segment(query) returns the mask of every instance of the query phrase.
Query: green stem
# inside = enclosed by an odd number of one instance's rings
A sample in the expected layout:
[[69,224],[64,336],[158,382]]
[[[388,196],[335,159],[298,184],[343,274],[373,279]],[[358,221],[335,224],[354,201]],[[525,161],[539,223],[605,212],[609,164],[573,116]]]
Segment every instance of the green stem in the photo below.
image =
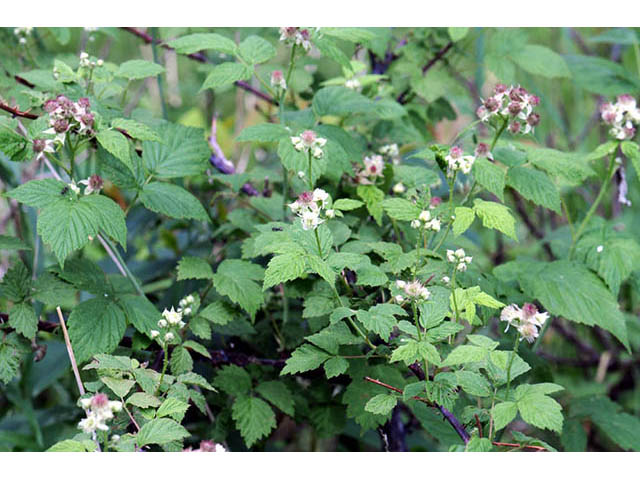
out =
[[287,90],[283,90],[281,103],[283,103],[286,98],[286,94],[290,87],[290,81],[294,65],[295,55],[297,45],[294,44],[291,50],[288,70],[286,76],[285,81]]
[[507,117],[503,117],[503,122],[501,126],[496,133],[496,134],[493,139],[489,149],[490,153],[495,147],[499,138],[506,128],[508,124],[508,119]]
[[164,355],[163,366],[159,383],[157,387],[154,395],[157,396],[159,392],[162,385],[163,381],[168,365],[168,345],[165,344],[164,349],[163,347]]
[[608,187],[614,175],[616,163],[615,162],[615,151],[611,156],[607,173],[603,181],[597,196],[579,227],[572,242],[569,254],[569,259],[571,259],[577,242],[581,236],[605,195]]
[[519,346],[520,339],[520,335],[516,331],[516,339],[514,345],[513,351],[511,353],[507,367],[507,379],[506,396],[506,400],[509,401],[509,397],[511,380],[511,370],[514,359]]
[[309,188],[311,192],[313,190],[312,171],[312,154],[310,149],[308,152],[308,178]]
[[124,261],[119,253],[115,247],[107,237],[101,235],[101,237],[104,242],[111,250],[119,262],[124,271],[136,290],[141,296],[145,296],[141,286]]

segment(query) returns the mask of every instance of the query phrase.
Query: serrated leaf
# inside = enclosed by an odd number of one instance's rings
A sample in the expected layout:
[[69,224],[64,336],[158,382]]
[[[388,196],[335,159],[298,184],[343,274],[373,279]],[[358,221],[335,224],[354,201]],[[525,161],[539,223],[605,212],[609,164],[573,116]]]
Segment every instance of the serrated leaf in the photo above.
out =
[[72,439],[69,439],[58,442],[45,451],[49,452],[86,452],[88,451],[83,443]]
[[206,211],[198,199],[185,189],[177,185],[161,182],[151,182],[143,187],[139,198],[146,208],[155,212],[174,218],[182,218],[193,219],[201,221],[209,221],[209,217]]
[[323,366],[327,379],[333,378],[346,372],[349,366],[349,364],[347,360],[341,357],[334,357],[329,359],[325,362]]
[[100,379],[105,385],[111,389],[111,390],[117,397],[122,398],[126,396],[130,390],[135,384],[135,380],[124,379],[120,378],[106,377],[100,377]]
[[184,373],[189,372],[193,369],[193,360],[190,354],[186,348],[182,345],[175,347],[171,353],[170,359],[170,363],[171,371],[174,375],[179,375]]
[[28,339],[34,338],[38,328],[38,318],[35,313],[33,306],[24,302],[14,304],[9,313],[9,325],[22,335]]
[[250,78],[253,73],[250,68],[240,63],[230,62],[225,62],[213,67],[204,82],[200,90],[201,91],[211,88],[212,89],[216,89],[228,86],[237,81],[246,80]]
[[495,202],[490,202],[479,199],[475,199],[474,202],[474,211],[482,221],[484,227],[496,229],[508,236],[517,241],[515,230],[515,220],[506,206]]
[[561,201],[559,193],[557,189],[553,183],[545,173],[534,169],[522,166],[516,166],[509,169],[507,173],[507,181],[508,185],[516,190],[525,198],[537,204],[561,214]]
[[256,387],[256,391],[265,399],[286,414],[290,416],[294,416],[294,403],[291,391],[284,382],[275,380],[275,381],[262,382]]
[[393,219],[407,221],[411,221],[417,219],[421,212],[420,208],[415,204],[405,199],[395,197],[386,199],[382,202],[382,206],[386,213]]
[[189,404],[185,402],[174,397],[168,397],[160,406],[156,412],[156,416],[159,418],[170,416],[177,421],[181,421],[189,407]]
[[547,78],[566,78],[571,77],[571,73],[567,65],[561,56],[545,46],[529,44],[512,56],[512,59],[524,70],[530,73],[543,76]]
[[110,130],[103,130],[97,133],[96,138],[101,146],[108,152],[123,163],[125,165],[133,172],[134,170],[133,163],[130,156],[130,147],[129,142],[123,134],[115,130],[108,129]]
[[69,326],[69,334],[76,359],[80,363],[88,359],[97,353],[110,353],[117,347],[125,333],[126,321],[124,312],[113,302],[103,298],[93,298],[79,304],[71,313],[68,320]]
[[316,369],[325,361],[330,358],[330,355],[323,351],[309,344],[304,344],[292,352],[291,357],[286,362],[285,366],[280,374],[282,375],[299,373]]
[[119,304],[123,310],[129,323],[134,326],[137,331],[148,336],[151,330],[157,328],[157,322],[161,317],[160,312],[146,297],[133,294],[125,294],[118,297]]
[[365,410],[371,413],[376,414],[385,415],[389,413],[396,406],[397,402],[397,396],[390,394],[378,394],[372,398],[367,402],[365,406]]
[[559,403],[552,398],[548,396],[540,394],[529,394],[517,400],[517,404],[518,410],[524,421],[537,427],[552,430],[560,433],[562,430],[563,419],[562,408]]
[[196,385],[207,390],[216,391],[202,376],[193,372],[188,372],[178,376],[177,381],[186,384],[191,384]]
[[502,402],[495,405],[492,411],[493,418],[494,422],[494,426],[496,431],[500,430],[508,425],[515,417],[518,411],[517,406],[515,402],[508,401],[506,402]]
[[145,446],[151,444],[163,445],[175,441],[180,441],[190,436],[189,432],[180,424],[173,420],[165,418],[151,420],[142,426],[136,437],[136,443],[140,446]]
[[163,143],[144,141],[142,158],[147,170],[156,178],[167,179],[202,174],[209,166],[209,159],[211,152],[202,129],[169,123],[158,126],[155,130],[163,138]]
[[248,63],[252,65],[263,63],[273,58],[276,54],[276,50],[270,42],[256,35],[252,35],[243,40],[239,45],[239,52],[241,57]]
[[344,211],[348,211],[356,209],[361,207],[364,203],[360,201],[352,199],[347,198],[343,199],[339,199],[333,202],[333,208],[339,210]]
[[170,47],[175,49],[178,53],[188,55],[203,50],[214,50],[223,53],[233,55],[237,53],[237,47],[234,41],[219,34],[213,33],[196,33],[188,35],[166,42]]
[[126,403],[142,408],[157,407],[161,405],[161,400],[157,397],[144,392],[136,392],[131,395],[127,399]]
[[19,202],[35,208],[42,208],[47,206],[61,198],[61,193],[67,185],[63,182],[53,179],[44,179],[40,180],[31,180],[6,193],[7,196],[13,198]]
[[189,279],[213,279],[213,272],[210,265],[206,260],[197,257],[185,256],[179,261],[177,269],[177,278],[179,281]]
[[217,292],[228,297],[234,302],[238,304],[253,317],[264,301],[264,297],[261,289],[257,282],[262,280],[265,275],[263,268],[253,263],[240,260],[231,259],[227,259],[220,264],[214,276],[214,286]]
[[126,252],[127,240],[127,230],[124,212],[119,205],[109,198],[103,195],[89,195],[81,197],[81,201],[91,206],[98,218],[98,226],[101,231],[118,242]]
[[387,342],[394,327],[398,323],[394,315],[405,316],[406,312],[402,308],[397,305],[389,304],[379,304],[367,310],[358,310],[356,313],[358,320],[361,321],[366,328],[378,334],[383,339]]
[[200,311],[198,315],[215,324],[221,325],[225,325],[234,320],[234,312],[226,305],[221,301],[217,301],[210,304]]
[[269,263],[265,272],[264,281],[262,291],[266,290],[278,284],[293,280],[300,277],[304,273],[306,264],[305,256],[298,253],[278,255],[272,258]]
[[213,382],[214,385],[226,393],[233,396],[242,396],[248,393],[251,388],[251,378],[247,372],[241,367],[234,365],[223,366],[217,374]]
[[453,230],[454,236],[458,236],[465,232],[472,224],[475,219],[475,213],[473,209],[465,207],[457,207],[455,210],[455,218],[453,222]]
[[162,143],[163,141],[161,137],[156,132],[146,125],[137,121],[131,119],[117,118],[112,120],[111,124],[113,128],[121,129],[127,132],[127,134],[136,139],[143,141],[153,141]]
[[118,70],[116,73],[117,76],[126,78],[130,80],[135,80],[159,75],[165,72],[165,68],[156,63],[139,59],[135,59],[124,62],[120,65]]
[[6,235],[0,235],[0,251],[9,251],[32,250],[24,241],[19,238]]
[[232,407],[232,417],[244,440],[249,448],[260,439],[266,436],[276,427],[275,414],[269,405],[261,399],[253,397],[242,397],[235,400]]
[[473,165],[473,173],[474,177],[479,184],[498,197],[502,201],[504,201],[505,175],[505,170],[496,164],[484,158],[477,158]]
[[373,185],[361,185],[357,187],[357,194],[365,203],[370,214],[376,221],[381,226],[383,209],[382,203],[384,199],[384,192]]

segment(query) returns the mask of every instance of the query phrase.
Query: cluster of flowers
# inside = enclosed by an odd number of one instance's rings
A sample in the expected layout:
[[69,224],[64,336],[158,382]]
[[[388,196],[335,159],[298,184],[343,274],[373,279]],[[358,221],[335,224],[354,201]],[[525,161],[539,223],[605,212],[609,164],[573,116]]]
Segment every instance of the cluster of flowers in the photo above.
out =
[[441,227],[441,221],[437,218],[431,218],[431,213],[427,210],[423,210],[419,215],[418,219],[411,221],[411,227],[415,229],[422,228],[426,230],[431,230],[436,232],[440,231]]
[[365,166],[359,166],[359,169],[356,175],[356,183],[363,185],[373,185],[377,179],[383,176],[384,164],[385,166],[384,158],[380,155],[375,154],[364,158],[363,162]]
[[633,138],[636,132],[636,125],[640,124],[640,110],[637,106],[636,101],[630,94],[625,94],[617,97],[616,103],[607,102],[602,105],[600,109],[602,119],[606,124],[611,126],[610,134],[619,140],[625,140]]
[[227,452],[227,450],[222,444],[216,443],[211,440],[201,440],[200,444],[198,449],[193,449],[192,447],[182,450],[185,452]]
[[301,223],[303,230],[312,230],[316,228],[326,220],[321,218],[322,210],[325,209],[325,218],[333,218],[336,212],[332,209],[326,209],[329,203],[329,195],[326,191],[317,188],[313,192],[307,191],[300,194],[296,200],[288,205],[292,212],[301,218]]
[[402,303],[405,301],[405,297],[412,299],[419,299],[426,300],[430,297],[431,293],[422,283],[417,280],[411,282],[407,282],[402,280],[397,280],[396,283],[397,288],[403,291],[405,296],[399,295],[401,294],[395,296],[394,299],[397,303]]
[[391,160],[394,165],[398,165],[400,162],[400,154],[398,146],[396,143],[384,145],[377,151],[382,155],[386,157],[391,159]]
[[307,29],[300,29],[300,27],[280,27],[280,41],[290,44],[300,46],[306,51],[311,50],[310,33]]
[[539,97],[530,93],[524,88],[520,86],[513,86],[508,87],[503,84],[497,84],[494,89],[494,94],[483,101],[482,105],[476,111],[478,117],[484,122],[488,121],[494,116],[499,115],[509,120],[508,130],[514,134],[520,133],[525,134],[530,133],[540,123],[540,115],[532,110],[539,104]]
[[459,271],[463,272],[467,270],[467,266],[472,262],[472,256],[466,256],[465,251],[461,248],[454,251],[447,248],[446,257],[449,262],[455,265],[455,268]]
[[18,37],[19,41],[19,43],[23,45],[27,43],[27,37],[30,36],[33,29],[33,27],[18,27],[14,28],[14,35]]
[[[194,295],[189,295],[180,300],[178,310],[175,310],[173,306],[170,310],[164,309],[161,319],[157,323],[158,327],[164,332],[163,338],[165,342],[169,342],[173,340],[175,336],[171,329],[176,328],[181,329],[186,325],[182,317],[192,314],[192,306],[195,301]],[[156,338],[161,335],[161,331],[157,330],[151,330],[150,333],[151,338]]]
[[103,65],[104,61],[101,59],[94,61],[91,60],[89,54],[85,52],[81,52],[80,57],[79,66],[83,68],[93,68],[97,66],[99,67]]
[[358,90],[361,88],[361,84],[358,78],[351,78],[346,80],[344,86],[347,88],[354,90]]
[[313,130],[305,130],[298,136],[290,137],[295,150],[307,153],[310,152],[314,158],[322,158],[324,154],[322,149],[325,145],[327,141],[325,138],[320,138]]
[[549,316],[547,312],[542,313],[538,311],[537,307],[530,303],[525,303],[521,309],[515,304],[508,305],[502,309],[500,320],[507,322],[506,332],[510,326],[514,326],[518,331],[522,338],[531,343],[538,337],[539,333],[538,329],[544,325]]
[[63,95],[59,95],[54,99],[47,100],[42,107],[49,116],[49,122],[50,128],[43,133],[56,135],[55,141],[61,144],[64,144],[66,133],[72,129],[79,134],[91,134],[95,118],[91,110],[89,99],[84,97],[75,102]]
[[105,393],[96,393],[93,397],[81,399],[80,403],[82,407],[87,413],[87,417],[79,422],[78,427],[86,433],[91,434],[98,430],[106,431],[110,428],[105,423],[114,417],[114,413],[122,411],[122,403],[119,401],[110,401]]
[[454,145],[450,150],[448,155],[444,158],[447,163],[447,177],[452,178],[457,171],[461,171],[465,174],[469,174],[476,159],[476,157],[472,155],[464,155],[462,148]]
[[272,87],[279,88],[283,89],[281,90],[286,90],[287,88],[286,80],[282,71],[280,70],[274,70],[271,75],[270,82]]

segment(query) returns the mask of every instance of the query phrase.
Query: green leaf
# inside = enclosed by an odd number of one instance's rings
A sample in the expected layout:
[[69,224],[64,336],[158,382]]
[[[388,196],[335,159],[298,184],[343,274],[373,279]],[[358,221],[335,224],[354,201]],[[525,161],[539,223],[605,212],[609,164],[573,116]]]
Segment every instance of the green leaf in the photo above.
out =
[[350,345],[359,344],[361,341],[360,337],[353,334],[345,322],[338,321],[331,324],[327,327],[312,335],[306,337],[304,338],[317,346],[325,350],[333,355],[337,355],[339,350],[340,345]]
[[465,452],[490,452],[493,448],[492,441],[488,438],[481,438],[474,435],[470,440],[465,447]]
[[485,377],[477,373],[469,371],[457,371],[456,374],[457,382],[464,391],[471,395],[479,397],[486,397],[491,396],[492,390],[488,382]]
[[[562,408],[559,403],[549,396],[537,393],[531,393],[520,389],[528,386],[524,385],[517,388],[515,394],[516,394],[518,410],[524,421],[537,427],[552,430],[560,433],[562,430],[563,419]],[[527,392],[523,396],[518,395],[521,392]]]
[[30,143],[26,138],[16,132],[8,125],[3,123],[0,124],[0,158],[5,157],[12,161],[23,161],[30,158],[31,150],[29,147]]
[[361,185],[357,187],[357,194],[365,203],[370,214],[376,221],[381,226],[383,209],[382,203],[384,199],[384,192],[373,185]]
[[24,250],[31,250],[31,248],[22,240],[16,237],[5,235],[0,235],[0,251],[8,251],[17,250],[15,251]]
[[326,262],[316,255],[306,255],[305,258],[305,262],[308,268],[319,275],[328,283],[333,287],[335,283],[335,279],[336,275]]
[[278,284],[293,280],[303,275],[306,264],[304,255],[297,253],[278,255],[272,258],[269,263],[265,272],[264,281],[262,291],[266,290]]
[[56,306],[62,304],[73,304],[76,291],[73,286],[61,280],[56,276],[47,272],[42,272],[33,284],[33,298],[44,303],[45,305]]
[[256,391],[265,399],[286,414],[293,417],[294,413],[294,400],[291,392],[284,382],[275,380],[277,381],[270,381],[261,383],[256,387]]
[[126,78],[129,80],[135,80],[159,75],[165,72],[165,68],[160,65],[149,61],[138,59],[123,62],[116,73],[117,76]]
[[244,440],[249,448],[260,439],[266,436],[276,427],[275,414],[269,405],[261,399],[253,397],[242,397],[235,400],[232,407],[232,417]]
[[142,158],[146,167],[155,178],[166,179],[197,175],[203,173],[209,166],[210,148],[206,140],[202,129],[167,123],[156,128],[157,133],[162,137],[163,143],[144,141]]
[[140,199],[146,208],[153,211],[167,216],[173,218],[180,218],[193,219],[201,221],[209,221],[209,217],[206,211],[198,199],[182,187],[173,184],[161,182],[152,182],[144,186],[140,195]]
[[88,197],[83,197],[79,200],[69,199],[65,197],[57,200],[52,204],[42,210],[37,222],[37,230],[41,237],[43,242],[51,247],[62,267],[67,256],[73,251],[81,248],[89,242],[91,237],[96,237],[102,219],[99,211],[96,211],[91,201],[88,201]]
[[202,376],[193,372],[188,372],[178,376],[177,381],[186,384],[191,384],[196,385],[207,390],[216,391]]
[[334,357],[327,360],[323,365],[327,379],[333,378],[346,372],[349,366],[349,364],[347,360],[341,357]]
[[201,91],[211,88],[212,89],[217,89],[228,86],[237,81],[246,80],[250,78],[253,74],[252,69],[240,63],[230,62],[225,62],[213,67],[213,68],[205,80],[200,90]]
[[214,324],[222,325],[226,325],[234,320],[234,311],[227,305],[221,301],[217,301],[208,305],[197,314]]
[[214,287],[219,294],[228,296],[234,302],[238,304],[253,317],[264,301],[264,297],[261,289],[257,282],[262,280],[265,274],[263,268],[253,263],[240,260],[231,259],[227,259],[220,264],[214,276]]
[[625,141],[620,144],[622,152],[631,162],[636,173],[637,178],[640,178],[640,146],[636,143],[629,141]]
[[465,207],[457,207],[455,210],[455,218],[453,222],[453,230],[454,236],[458,236],[465,232],[472,224],[475,219],[475,213],[473,209]]
[[482,220],[484,227],[496,229],[508,236],[517,241],[517,238],[515,232],[515,220],[506,206],[495,202],[490,202],[479,199],[475,199],[474,202],[474,211]]
[[264,123],[244,128],[240,134],[235,140],[239,142],[251,141],[260,142],[277,142],[286,137],[290,136],[291,133],[288,128],[280,124]]
[[30,273],[26,266],[18,259],[14,264],[5,274],[0,285],[0,292],[3,297],[14,302],[20,302],[30,294],[32,282]]
[[592,326],[597,325],[613,334],[628,350],[629,346],[626,325],[618,304],[617,300],[598,277],[583,265],[575,262],[563,260],[541,265],[531,269],[519,280],[522,288],[540,301],[545,309],[554,315],[561,316],[572,321]]
[[371,413],[385,415],[391,412],[397,403],[397,396],[390,394],[378,394],[372,398],[367,402],[365,406],[365,410]]
[[323,56],[327,57],[335,61],[348,71],[352,71],[352,67],[349,58],[336,44],[332,39],[324,36],[314,36],[313,41],[314,45],[316,46]]
[[587,178],[595,174],[595,172],[587,163],[583,154],[568,153],[548,148],[534,148],[532,147],[527,149],[527,160],[535,166],[547,172],[552,178],[560,180],[571,186],[575,186],[579,185]]
[[383,208],[389,216],[393,219],[407,221],[411,221],[417,219],[421,212],[420,208],[415,204],[403,198],[394,197],[385,199],[382,203]]
[[330,358],[330,355],[311,345],[307,344],[304,344],[293,351],[290,358],[286,362],[285,366],[280,374],[282,375],[299,373],[316,369],[325,361]]
[[77,361],[81,363],[97,353],[110,353],[117,347],[125,333],[126,321],[124,313],[115,303],[103,298],[93,298],[81,303],[73,310],[68,319],[69,327],[69,334]]
[[0,382],[7,384],[19,373],[21,360],[30,350],[15,332],[11,332],[5,337],[0,340]]
[[392,304],[379,304],[367,310],[358,310],[356,313],[358,320],[362,322],[366,328],[378,334],[383,340],[388,341],[392,330],[397,324],[397,320],[394,315],[407,316],[406,312],[400,306]]
[[178,375],[189,372],[193,369],[193,360],[189,352],[184,346],[180,345],[180,346],[175,347],[171,353],[170,362],[171,371],[174,375]]
[[140,447],[152,444],[164,445],[176,441],[180,441],[190,436],[189,432],[180,424],[173,420],[165,418],[151,420],[142,426],[136,437],[136,442]]
[[126,401],[126,403],[142,408],[157,407],[161,405],[161,400],[154,396],[147,393],[141,392],[134,392]]
[[109,129],[100,131],[97,133],[96,138],[101,146],[108,152],[123,163],[125,165],[134,173],[133,163],[130,156],[130,147],[128,139],[123,134],[116,130]]
[[467,36],[469,29],[468,27],[448,27],[448,32],[450,37],[453,42],[457,42],[463,39]]
[[38,328],[38,318],[35,313],[33,306],[24,302],[14,304],[9,313],[9,325],[15,329],[19,333],[28,339],[34,338]]
[[163,141],[161,137],[156,132],[146,125],[137,121],[131,119],[117,118],[112,120],[111,124],[113,128],[121,129],[127,132],[127,134],[136,139],[143,141],[153,141],[162,143]]
[[170,416],[177,421],[181,421],[184,415],[189,407],[189,404],[185,402],[174,397],[168,397],[157,410],[156,415],[159,418]]
[[75,440],[68,439],[58,442],[45,451],[49,452],[86,452],[88,451],[83,443]]
[[234,41],[219,34],[213,33],[196,33],[177,38],[166,43],[171,47],[175,49],[178,53],[188,55],[203,50],[214,50],[223,53],[233,55],[237,54],[237,47]]
[[511,401],[502,402],[495,405],[492,411],[493,418],[494,422],[494,426],[496,431],[500,430],[508,425],[516,416],[518,409],[516,403]]
[[125,294],[119,296],[118,303],[123,310],[129,323],[134,326],[137,331],[148,336],[149,336],[152,329],[157,329],[157,321],[162,317],[157,308],[144,296],[140,296],[135,294]]
[[358,200],[346,198],[344,199],[339,199],[333,202],[333,208],[339,210],[344,211],[348,211],[356,209],[361,207],[364,203]]
[[525,46],[524,48],[513,55],[512,58],[522,69],[530,73],[543,76],[547,78],[566,78],[571,77],[571,73],[567,65],[562,57],[548,48],[540,45],[530,45]]
[[556,187],[547,175],[543,172],[530,168],[522,166],[516,166],[509,169],[507,175],[507,181],[508,185],[516,190],[525,198],[537,204],[561,214],[561,201],[559,193]]
[[251,378],[247,372],[241,367],[234,365],[228,365],[220,369],[213,382],[214,385],[226,393],[232,396],[242,396],[248,394],[251,388]]
[[505,175],[505,170],[499,166],[485,158],[477,158],[473,165],[473,174],[478,183],[496,196],[502,201],[504,201]]
[[212,279],[214,275],[210,265],[206,260],[197,257],[185,256],[179,261],[177,269],[177,279],[180,281],[190,279]]
[[123,248],[126,252],[127,240],[127,230],[124,212],[119,205],[109,198],[103,195],[90,195],[81,197],[80,201],[85,203],[91,206],[98,218],[98,223],[99,229],[103,231],[106,235],[117,241]]
[[103,376],[99,378],[106,386],[110,388],[117,397],[122,398],[127,395],[136,382],[133,380]]
[[43,208],[60,199],[62,195],[61,194],[67,185],[63,182],[53,179],[44,179],[42,180],[32,180],[17,187],[6,194],[8,197],[13,198],[19,202],[35,208]]
[[211,360],[211,355],[208,351],[206,347],[199,343],[193,340],[185,340],[182,345],[186,348],[192,350],[197,353]]
[[443,366],[457,365],[466,363],[481,362],[486,359],[488,352],[485,348],[471,345],[460,345],[451,352],[444,361]]
[[273,58],[276,54],[276,50],[271,43],[260,37],[255,35],[251,35],[244,40],[239,45],[239,52],[241,57],[248,63],[252,65],[263,63]]

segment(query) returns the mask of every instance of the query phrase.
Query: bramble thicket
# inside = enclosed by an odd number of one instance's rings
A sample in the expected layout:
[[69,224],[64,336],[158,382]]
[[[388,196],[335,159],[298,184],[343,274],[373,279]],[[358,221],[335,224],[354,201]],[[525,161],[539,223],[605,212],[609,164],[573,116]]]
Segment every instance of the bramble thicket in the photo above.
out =
[[576,451],[640,451],[640,214],[640,152],[636,132],[640,119],[640,53],[638,29],[408,28],[0,28],[0,450],[5,451]]

